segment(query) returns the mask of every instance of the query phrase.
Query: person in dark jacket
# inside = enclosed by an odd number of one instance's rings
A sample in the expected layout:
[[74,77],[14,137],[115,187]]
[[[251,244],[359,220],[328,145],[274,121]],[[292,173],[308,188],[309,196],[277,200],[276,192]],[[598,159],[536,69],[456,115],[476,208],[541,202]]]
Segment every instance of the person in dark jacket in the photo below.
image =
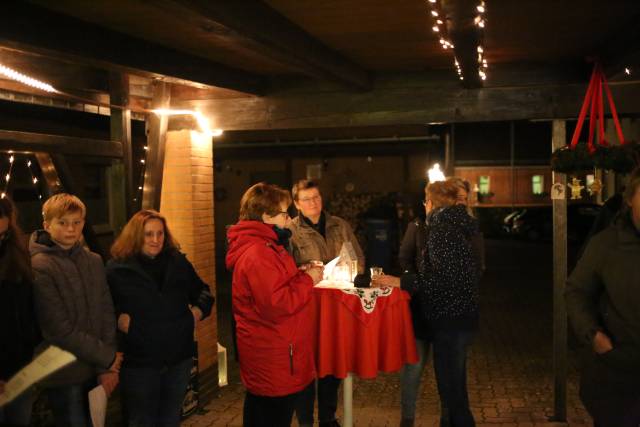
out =
[[[479,230],[471,236],[470,239],[475,257],[479,275],[482,276],[486,268],[485,255],[485,246],[483,233]],[[455,184],[458,190],[456,203],[465,206],[467,212],[470,216],[475,217],[472,209],[469,205],[469,196],[471,188],[469,182],[459,177],[449,177],[447,180]]]
[[631,174],[624,195],[623,209],[614,223],[591,239],[577,265],[568,279],[565,297],[569,319],[577,338],[585,345],[585,363],[582,370],[580,386],[580,396],[586,408],[594,420],[595,426],[637,427],[640,423],[640,219],[640,168]]
[[[23,235],[17,223],[17,213],[13,204],[8,198],[1,198],[0,203],[0,342],[3,348],[0,354],[0,394],[4,393],[4,385],[10,378],[31,361],[35,347],[39,340],[33,304],[32,275],[29,253],[23,239]],[[30,422],[34,393],[28,391],[6,406],[0,408],[0,425],[27,426]]]
[[165,217],[152,210],[141,210],[132,217],[112,246],[111,251],[112,258],[107,265],[107,279],[111,289],[118,319],[118,329],[124,334],[123,341],[124,360],[121,375],[123,401],[130,426],[179,426],[183,400],[186,393],[194,356],[194,329],[196,324],[210,314],[214,300],[207,284],[202,281],[191,264],[181,252],[167,225]]
[[[378,276],[372,282],[373,286],[398,286],[407,291],[418,300],[423,310],[421,317],[433,340],[435,374],[442,405],[448,409],[448,419],[442,414],[441,424],[467,427],[475,425],[469,406],[466,382],[466,353],[478,326],[478,274],[477,261],[470,242],[472,234],[477,233],[477,221],[466,213],[465,207],[456,203],[458,191],[454,183],[447,181],[430,183],[426,190],[427,221],[425,255],[417,274],[406,273],[400,278],[386,275]],[[413,419],[404,419],[401,424],[406,426],[413,425]]]
[[313,285],[322,279],[323,267],[308,266],[303,270],[298,269],[294,259],[286,250],[291,233],[286,227],[289,222],[287,209],[292,199],[288,192],[276,186],[263,183],[258,183],[248,189],[241,199],[239,221],[228,230],[229,247],[226,259],[226,267],[233,270],[232,286],[233,312],[237,325],[236,331],[241,378],[247,390],[244,403],[243,422],[244,427],[285,427],[290,426],[295,406],[301,392],[314,382],[316,374],[312,341],[313,329],[309,316]]
[[118,374],[121,358],[116,352],[116,329],[115,316],[102,261],[99,255],[89,251],[82,244],[82,232],[85,220],[86,208],[82,201],[73,195],[62,193],[50,197],[43,206],[44,229],[33,232],[29,245],[34,276],[34,297],[36,313],[44,340],[36,351],[43,350],[50,345],[58,346],[78,357],[75,362],[48,377],[44,383],[56,424],[60,426],[87,426],[91,423],[88,411],[87,390],[95,386],[96,378],[109,396],[118,384]]
[[[411,425],[415,417],[416,402],[419,390],[422,375],[429,353],[432,339],[422,319],[422,308],[418,298],[411,298],[410,303],[414,332],[416,340],[416,347],[419,358],[418,363],[405,365],[401,371],[401,418],[406,425]],[[422,263],[426,241],[426,215],[416,217],[408,225],[399,250],[398,261],[404,274],[416,274]],[[446,410],[441,407],[442,412]]]

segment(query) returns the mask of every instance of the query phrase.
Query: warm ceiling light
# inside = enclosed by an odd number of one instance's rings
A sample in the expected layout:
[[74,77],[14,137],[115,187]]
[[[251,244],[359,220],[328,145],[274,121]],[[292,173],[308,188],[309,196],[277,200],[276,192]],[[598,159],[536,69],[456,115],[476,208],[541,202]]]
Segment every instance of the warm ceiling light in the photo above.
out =
[[151,111],[155,113],[155,114],[168,116],[179,115],[189,115],[195,118],[202,132],[207,134],[212,137],[219,136],[223,134],[223,129],[213,129],[210,127],[209,120],[201,113],[196,111],[188,110],[157,109],[156,109]]
[[485,8],[483,4],[477,6],[477,11],[481,13],[484,13],[485,12]]
[[631,73],[631,69],[629,67],[625,67],[624,72],[626,73],[624,74],[630,75]]
[[1,74],[11,79],[32,87],[48,92],[58,93],[58,91],[49,84],[38,80],[18,72],[10,68],[0,64],[0,74]]
[[432,29],[434,32],[438,32],[440,31],[438,26],[436,25],[437,26],[433,26]]
[[435,4],[436,2],[436,0],[429,0],[430,3]]
[[443,21],[439,19],[435,22],[439,25],[442,25],[443,23]]
[[438,16],[438,12],[434,10],[431,11],[432,16],[436,17]]
[[483,51],[483,50],[482,46],[478,46],[477,48],[477,52],[482,53]]

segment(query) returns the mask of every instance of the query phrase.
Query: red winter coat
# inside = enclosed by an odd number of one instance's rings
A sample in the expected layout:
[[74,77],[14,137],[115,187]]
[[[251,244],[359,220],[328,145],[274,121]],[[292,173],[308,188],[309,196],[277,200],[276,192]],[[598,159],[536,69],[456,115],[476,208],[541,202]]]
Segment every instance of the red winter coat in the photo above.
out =
[[233,269],[232,289],[233,311],[237,326],[236,330],[241,376],[244,385],[253,394],[264,396],[282,396],[302,391],[316,376],[311,337],[310,304],[313,282],[310,276],[298,270],[294,260],[284,248],[277,243],[277,236],[272,226],[256,221],[240,221],[228,230],[229,247],[226,259],[227,268]]

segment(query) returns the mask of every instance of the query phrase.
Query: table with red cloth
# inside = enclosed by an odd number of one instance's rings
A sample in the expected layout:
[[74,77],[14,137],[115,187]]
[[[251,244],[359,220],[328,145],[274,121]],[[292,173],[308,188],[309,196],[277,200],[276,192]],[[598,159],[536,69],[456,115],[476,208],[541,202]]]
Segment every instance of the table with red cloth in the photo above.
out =
[[345,379],[344,390],[344,427],[352,425],[352,390],[351,373],[367,379],[376,377],[378,372],[395,372],[400,370],[404,364],[418,362],[409,303],[410,298],[408,293],[397,288],[353,288],[343,289],[315,287],[313,291],[312,304],[316,366],[318,378],[329,375]]

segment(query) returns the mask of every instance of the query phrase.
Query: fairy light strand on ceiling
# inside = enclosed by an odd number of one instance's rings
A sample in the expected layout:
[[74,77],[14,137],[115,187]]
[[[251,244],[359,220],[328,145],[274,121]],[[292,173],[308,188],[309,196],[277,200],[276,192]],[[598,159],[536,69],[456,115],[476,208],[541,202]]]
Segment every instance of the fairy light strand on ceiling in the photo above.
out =
[[[8,78],[29,86],[51,93],[55,93],[67,96],[71,98],[78,99],[77,97],[62,92],[56,89],[51,85],[42,81],[38,80],[15,70],[0,63],[0,74]],[[155,110],[144,110],[145,113],[153,112],[158,115],[164,115],[168,116],[179,115],[189,115],[194,117],[201,131],[211,137],[216,137],[222,135],[223,129],[212,128],[208,118],[198,111],[185,110],[157,109]],[[125,107],[111,104],[106,105],[99,103],[98,106],[106,106],[110,108],[115,108],[122,109]],[[95,105],[95,102],[89,102]]]
[[[438,35],[442,49],[446,50],[455,48],[448,34],[447,28],[445,23],[446,19],[445,15],[439,6],[438,0],[428,0],[428,5],[430,9],[430,14],[433,20],[432,31]],[[485,12],[486,14],[486,5],[484,1],[480,1],[475,10],[476,16],[474,19],[474,25],[477,26],[480,33],[480,43],[477,47],[478,74],[481,80],[486,80],[487,76],[486,71],[488,67],[488,63],[485,56],[482,44],[484,30],[486,23]],[[463,71],[459,61],[454,51],[454,66],[460,80],[464,80]]]
[[21,73],[0,63],[0,74],[10,79],[17,81],[21,83],[47,92],[54,93],[60,93],[59,91],[49,84],[36,79]]

